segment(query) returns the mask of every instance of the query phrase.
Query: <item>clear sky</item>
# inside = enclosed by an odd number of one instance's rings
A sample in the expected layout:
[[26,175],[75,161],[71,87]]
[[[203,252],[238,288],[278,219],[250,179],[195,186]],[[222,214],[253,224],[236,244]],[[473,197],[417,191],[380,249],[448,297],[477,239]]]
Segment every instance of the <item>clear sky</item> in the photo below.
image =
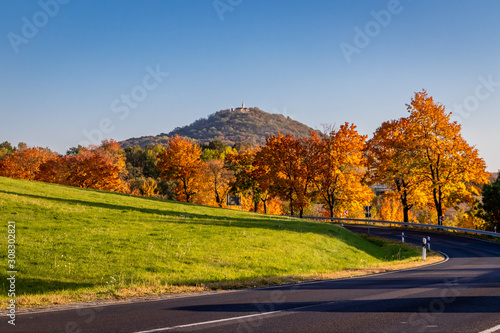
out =
[[362,134],[371,135],[381,122],[407,116],[406,107],[414,93],[424,88],[461,122],[464,139],[478,148],[490,171],[500,170],[498,146],[500,118],[500,1],[421,0],[377,1],[219,0],[145,0],[42,0],[38,1],[0,0],[0,141],[25,142],[32,146],[46,146],[62,154],[70,147],[104,138],[124,139],[167,132],[222,109],[239,106],[242,102],[269,112],[283,114],[320,130],[323,124],[355,123]]

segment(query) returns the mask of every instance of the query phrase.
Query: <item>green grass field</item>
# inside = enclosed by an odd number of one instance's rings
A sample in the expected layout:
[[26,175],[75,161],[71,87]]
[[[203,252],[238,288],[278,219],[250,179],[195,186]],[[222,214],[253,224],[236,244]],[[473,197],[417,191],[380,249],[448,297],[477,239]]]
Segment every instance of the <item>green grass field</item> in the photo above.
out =
[[300,280],[312,275],[328,274],[345,270],[353,271],[419,261],[420,254],[417,248],[403,247],[396,243],[388,243],[362,238],[340,227],[323,223],[186,204],[21,180],[0,177],[0,260],[2,268],[0,275],[0,304],[7,305],[7,221],[16,221],[16,297],[21,306],[43,305],[88,300],[173,292],[249,286],[288,281],[287,277],[296,277]]

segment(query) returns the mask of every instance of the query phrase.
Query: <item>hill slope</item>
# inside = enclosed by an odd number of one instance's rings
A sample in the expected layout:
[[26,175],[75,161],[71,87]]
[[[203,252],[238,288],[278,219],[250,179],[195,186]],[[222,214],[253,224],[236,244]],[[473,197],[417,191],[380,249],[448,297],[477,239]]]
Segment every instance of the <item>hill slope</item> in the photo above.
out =
[[[295,219],[200,206],[77,188],[0,177],[0,216],[6,231],[7,221],[16,221],[16,268],[19,272],[17,276],[16,305],[26,305],[60,303],[75,301],[202,289],[262,284],[264,276],[280,283],[284,276],[304,276],[334,272],[347,269],[359,269],[387,264],[397,254],[408,261],[418,260],[419,251],[394,245],[386,247],[369,242],[342,228],[328,224],[302,221]],[[0,285],[0,305],[7,305],[7,283]],[[7,253],[5,245],[0,253],[0,260],[7,264]],[[0,279],[6,281],[6,269],[0,272]]]
[[298,137],[307,136],[313,129],[297,121],[279,114],[271,114],[256,108],[238,108],[233,110],[229,109],[219,111],[211,115],[207,118],[202,118],[187,126],[175,129],[169,133],[163,133],[157,136],[149,136],[129,139],[122,142],[122,146],[130,146],[139,145],[143,147],[150,144],[166,144],[169,137],[176,134],[194,139],[201,144],[206,144],[211,141],[218,139],[229,145],[232,145],[237,142],[247,142],[257,145],[263,145],[268,136],[277,134],[279,131],[283,134],[292,134]]

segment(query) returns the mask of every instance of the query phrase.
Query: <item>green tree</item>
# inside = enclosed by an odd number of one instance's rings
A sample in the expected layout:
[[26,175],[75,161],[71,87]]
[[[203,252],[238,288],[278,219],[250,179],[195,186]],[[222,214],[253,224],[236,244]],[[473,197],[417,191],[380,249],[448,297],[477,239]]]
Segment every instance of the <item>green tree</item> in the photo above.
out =
[[483,193],[482,191],[483,198],[483,202],[482,206],[485,212],[486,221],[490,222],[491,226],[492,227],[496,226],[498,229],[500,226],[500,176],[495,181],[490,183],[483,186]]
[[12,146],[10,142],[6,141],[0,144],[0,160],[1,160],[10,155],[16,150]]
[[75,156],[79,154],[79,153],[84,147],[80,145],[76,146],[78,147],[72,147],[67,150],[66,155],[71,156]]

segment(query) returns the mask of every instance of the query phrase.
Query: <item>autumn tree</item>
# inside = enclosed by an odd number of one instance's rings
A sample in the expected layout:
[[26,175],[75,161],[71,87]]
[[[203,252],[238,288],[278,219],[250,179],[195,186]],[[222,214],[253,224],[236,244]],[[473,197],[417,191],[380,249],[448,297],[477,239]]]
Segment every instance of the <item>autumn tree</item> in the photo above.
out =
[[199,180],[201,164],[201,150],[197,145],[186,139],[180,137],[176,135],[168,140],[168,149],[159,155],[158,169],[160,170],[163,178],[169,180],[174,180],[180,182],[176,189],[179,198],[188,202],[192,202],[193,197],[196,193]]
[[258,212],[259,203],[263,203],[263,210],[266,215],[268,212],[268,203],[271,198],[269,187],[268,167],[265,164],[256,162],[256,150],[245,150],[238,153],[227,155],[225,160],[226,168],[234,172],[234,177],[231,186],[233,192],[238,192],[250,197],[253,204],[253,211]]
[[414,157],[418,164],[416,168],[424,180],[432,198],[432,204],[436,211],[438,218],[438,224],[442,224],[440,217],[444,216],[447,208],[452,207],[461,202],[472,202],[474,196],[480,193],[480,185],[486,183],[488,176],[485,170],[485,161],[479,157],[478,150],[466,142],[461,135],[461,126],[456,122],[450,122],[450,113],[446,113],[444,106],[435,102],[424,90],[415,94],[407,108],[410,114],[408,118],[411,129],[406,138],[407,142],[413,151]]
[[100,154],[107,156],[111,163],[119,169],[119,175],[120,179],[124,180],[127,176],[126,163],[126,158],[125,153],[118,142],[112,139],[110,140],[103,140],[100,146],[96,147],[92,147],[90,148]]
[[68,179],[70,172],[66,158],[60,156],[54,155],[49,158],[42,163],[39,168],[34,179],[38,181],[60,184],[69,185]]
[[363,152],[366,136],[359,135],[354,124],[344,123],[337,131],[331,128],[327,128],[320,141],[315,142],[318,151],[317,158],[317,165],[315,185],[318,190],[321,199],[328,207],[330,216],[334,218],[335,208],[351,208],[355,210],[361,210],[362,206],[371,199],[372,192],[368,187],[362,184],[362,180],[366,167],[366,162]]
[[70,156],[65,157],[65,161],[69,172],[67,179],[67,184],[72,186],[111,191],[123,191],[123,184],[120,178],[120,165],[116,165],[114,159],[110,156],[105,154],[101,151],[93,149],[89,150],[85,149],[76,156],[68,157]]
[[271,191],[275,194],[289,201],[290,205],[290,212],[292,216],[296,207],[299,211],[299,216],[302,217],[305,208],[307,208],[314,191],[313,182],[316,173],[318,160],[317,141],[320,139],[313,133],[308,137],[297,139],[292,135],[283,136],[280,132],[277,136],[271,136],[267,139],[266,144],[256,155],[256,165],[260,168],[266,171],[266,176],[268,177]]
[[102,145],[98,146],[91,146],[87,148],[80,148],[77,154],[67,155],[63,157],[57,156],[53,156],[44,161],[40,166],[36,175],[36,180],[85,188],[113,191],[126,192],[127,190],[126,185],[119,176],[124,168],[124,162],[121,149],[116,142],[104,140]]
[[142,194],[145,196],[150,197],[154,196],[157,192],[157,188],[158,186],[156,182],[153,178],[148,178],[142,183],[141,190]]
[[390,188],[399,199],[403,212],[403,218],[404,222],[409,222],[409,213],[411,208],[416,205],[422,206],[427,204],[428,200],[426,194],[423,190],[423,178],[419,169],[420,165],[416,151],[415,143],[411,141],[411,127],[408,118],[402,118],[385,122],[375,131],[373,138],[368,141],[366,152],[370,169],[369,177],[372,184],[381,184]]
[[223,160],[215,158],[203,163],[201,169],[202,181],[205,193],[203,195],[211,194],[217,206],[221,207],[225,204],[226,198],[231,188],[231,183],[234,178],[234,172],[226,168],[225,168]]
[[15,151],[0,161],[0,176],[31,180],[35,180],[38,171],[40,166],[53,155],[49,150],[37,147],[33,148],[28,148],[22,145],[21,149]]

